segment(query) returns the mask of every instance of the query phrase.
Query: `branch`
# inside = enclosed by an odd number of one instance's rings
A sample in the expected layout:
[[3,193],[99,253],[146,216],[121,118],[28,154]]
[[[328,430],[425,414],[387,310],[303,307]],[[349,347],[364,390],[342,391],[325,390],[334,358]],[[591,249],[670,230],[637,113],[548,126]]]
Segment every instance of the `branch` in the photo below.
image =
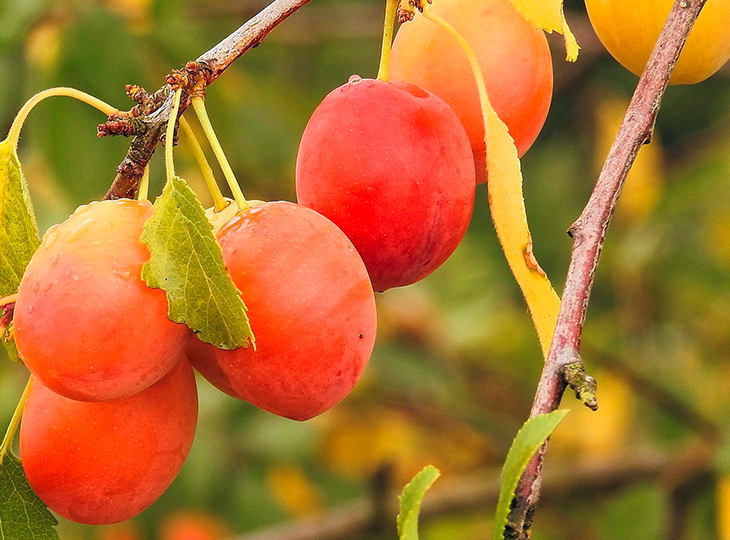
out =
[[[654,453],[637,456],[615,458],[602,463],[566,464],[562,468],[560,463],[545,476],[544,489],[547,502],[555,503],[588,493],[594,494],[607,492],[649,478],[655,478],[677,468],[685,459],[683,454],[672,457]],[[329,512],[234,537],[229,540],[348,540],[361,537],[367,533],[377,513],[370,498],[361,498]],[[446,515],[476,511],[495,506],[499,497],[500,483],[500,471],[490,470],[451,480],[440,489],[434,487],[424,499],[420,514],[420,521],[425,522]],[[398,511],[397,495],[393,494],[389,498],[387,522],[395,531],[395,517]],[[707,459],[703,470],[710,471],[711,460]]]
[[[578,375],[579,383],[573,386],[577,393],[586,392],[589,402],[596,382],[584,375],[580,351],[580,340],[591,288],[609,223],[626,177],[642,145],[650,142],[652,130],[667,83],[681,50],[694,23],[707,0],[676,0],[638,84],[618,133],[586,207],[568,232],[574,239],[573,250],[554,336],[534,400],[531,417],[557,410],[566,387],[566,370]],[[546,448],[545,444],[527,468],[518,487],[505,533],[506,538],[524,540],[528,538],[540,489],[542,464]]]
[[185,67],[168,76],[168,83],[151,95],[136,86],[127,87],[127,93],[139,104],[130,111],[111,117],[107,123],[99,127],[99,135],[135,135],[123,161],[117,168],[117,174],[104,199],[134,198],[138,182],[164,133],[171,109],[171,90],[182,85],[184,91],[180,107],[180,115],[186,109],[192,96],[204,94],[205,87],[212,83],[238,58],[250,49],[259,45],[269,32],[311,0],[274,0],[271,4],[214,47],[193,62],[188,62]]

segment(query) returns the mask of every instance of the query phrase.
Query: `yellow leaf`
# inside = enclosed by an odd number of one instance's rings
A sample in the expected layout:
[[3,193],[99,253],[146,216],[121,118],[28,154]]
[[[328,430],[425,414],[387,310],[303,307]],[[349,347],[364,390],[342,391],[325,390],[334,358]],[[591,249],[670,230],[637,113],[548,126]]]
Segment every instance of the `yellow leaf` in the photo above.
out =
[[267,471],[266,480],[269,489],[279,504],[292,516],[299,517],[313,514],[322,510],[324,506],[321,493],[300,467],[288,464],[276,464]]
[[470,46],[457,30],[449,23],[429,9],[424,9],[423,15],[448,31],[460,44],[469,58],[476,80],[485,123],[485,140],[487,152],[487,168],[489,203],[496,232],[508,263],[528,305],[544,356],[548,354],[560,305],[560,300],[545,273],[537,262],[528,225],[522,189],[521,166],[517,150],[505,124],[500,120],[489,102],[482,72]]
[[717,500],[717,530],[719,540],[730,540],[730,474],[726,473],[719,477],[717,485],[716,502]]
[[486,135],[489,202],[496,232],[511,270],[525,297],[545,358],[548,353],[560,305],[560,300],[545,273],[538,263],[534,253],[532,240],[528,225],[522,190],[522,175],[517,151],[505,125],[497,116],[491,107],[487,102],[486,107],[487,124]]
[[578,56],[578,52],[580,48],[566,21],[563,10],[563,0],[510,0],[516,9],[528,20],[534,24],[539,28],[549,33],[556,31],[564,36],[566,47],[566,59],[569,61],[575,61]]
[[551,451],[571,459],[578,458],[585,461],[594,461],[602,462],[624,451],[629,440],[630,426],[634,408],[633,394],[627,383],[609,372],[601,372],[596,374],[598,385],[600,408],[596,411],[576,405],[573,394],[567,395],[564,399],[571,411],[564,420],[560,430],[556,431],[551,439]]

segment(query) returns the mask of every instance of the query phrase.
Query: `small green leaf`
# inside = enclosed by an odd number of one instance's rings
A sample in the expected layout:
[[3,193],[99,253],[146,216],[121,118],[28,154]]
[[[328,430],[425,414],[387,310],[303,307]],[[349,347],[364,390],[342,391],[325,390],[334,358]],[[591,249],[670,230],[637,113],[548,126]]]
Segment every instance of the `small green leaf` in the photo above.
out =
[[28,262],[40,243],[37,226],[31,204],[26,183],[18,159],[10,140],[0,141],[0,297],[8,296],[16,292]]
[[161,195],[154,204],[154,215],[146,222],[141,240],[149,246],[151,253],[151,260],[143,266],[142,277],[150,287],[163,289],[167,295],[170,320],[187,324],[201,340],[222,349],[233,349],[255,343],[245,308],[238,291],[226,271],[221,252],[201,204],[194,193],[180,177],[174,177],[167,182]]
[[503,540],[505,527],[508,519],[511,503],[520,478],[531,459],[564,417],[568,410],[558,410],[551,413],[536,416],[528,420],[519,431],[514,440],[506,458],[502,472],[502,483],[495,518],[493,536],[493,540]]
[[420,508],[426,492],[440,475],[439,470],[430,465],[419,472],[404,488],[400,498],[400,510],[397,519],[397,528],[400,540],[418,540],[418,519]]
[[60,540],[54,527],[59,523],[29,485],[20,460],[10,452],[4,455],[0,451],[0,540]]

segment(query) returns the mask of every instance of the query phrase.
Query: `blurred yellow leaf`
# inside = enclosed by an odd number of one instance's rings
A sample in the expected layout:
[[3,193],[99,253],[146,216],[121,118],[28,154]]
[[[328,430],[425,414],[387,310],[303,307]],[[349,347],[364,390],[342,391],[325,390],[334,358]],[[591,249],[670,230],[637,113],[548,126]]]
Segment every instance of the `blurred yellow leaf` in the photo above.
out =
[[266,481],[270,491],[281,507],[294,517],[300,517],[316,513],[322,510],[324,506],[322,496],[319,490],[310,480],[302,468],[296,465],[279,463],[271,467],[266,473]]
[[152,0],[105,0],[106,6],[110,9],[127,19],[131,29],[136,32],[143,33],[151,27],[150,12],[152,5]]
[[717,531],[719,540],[730,540],[730,476],[727,472],[718,478],[716,498],[717,503]]
[[634,408],[633,396],[630,388],[625,382],[610,372],[603,371],[595,374],[598,384],[599,409],[595,412],[576,403],[573,395],[569,393],[563,400],[572,411],[562,422],[561,429],[556,431],[551,438],[551,451],[571,458],[577,457],[585,461],[602,461],[620,454],[625,449],[629,436],[629,430]]
[[341,404],[337,409],[330,412],[328,424],[324,429],[324,436],[321,451],[322,460],[329,468],[346,477],[362,479],[370,477],[384,466],[392,468],[394,485],[404,485],[426,465],[433,464],[445,474],[468,470],[484,465],[486,456],[491,457],[491,448],[482,434],[467,426],[454,422],[442,422],[437,426],[420,424],[417,419],[403,412],[389,409],[374,409],[365,414],[345,410]]
[[569,61],[576,61],[580,47],[569,28],[563,12],[563,0],[510,0],[517,10],[528,20],[534,24],[539,28],[549,33],[556,31],[564,36],[566,47],[566,59]]
[[[655,208],[663,190],[664,178],[662,147],[655,131],[651,143],[642,147],[628,176],[620,197],[615,216],[618,221],[633,227],[645,220]],[[628,100],[616,97],[607,97],[599,101],[596,108],[596,143],[594,156],[597,174],[599,173],[607,156],[628,106]]]
[[29,32],[25,45],[25,55],[28,63],[37,69],[47,73],[52,71],[56,64],[61,50],[61,36],[64,24],[56,20],[47,20],[39,23]]

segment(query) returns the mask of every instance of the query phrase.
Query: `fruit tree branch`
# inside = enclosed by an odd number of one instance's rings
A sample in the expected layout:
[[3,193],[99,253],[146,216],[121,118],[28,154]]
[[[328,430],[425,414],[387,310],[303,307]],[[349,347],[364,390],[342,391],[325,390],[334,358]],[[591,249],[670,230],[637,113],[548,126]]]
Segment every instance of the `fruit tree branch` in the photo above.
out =
[[215,80],[238,58],[261,42],[270,31],[311,0],[274,0],[273,2],[214,47],[168,77],[168,83],[151,95],[135,85],[128,87],[128,94],[139,104],[131,110],[109,118],[108,122],[99,127],[99,136],[124,134],[135,136],[125,157],[117,169],[117,174],[104,199],[115,199],[135,196],[138,182],[163,135],[172,104],[169,98],[173,87],[182,86],[184,90],[180,108],[180,115],[187,107],[191,96],[204,93],[204,89]]
[[[584,210],[568,231],[574,240],[572,254],[555,331],[533,404],[531,416],[552,412],[558,408],[567,384],[565,373],[581,373],[580,340],[592,284],[609,223],[626,177],[642,145],[649,142],[662,97],[681,50],[694,23],[707,0],[676,0],[641,77],[592,194]],[[505,533],[505,538],[524,540],[528,539],[540,488],[542,463],[546,447],[544,445],[527,468],[517,489]],[[576,392],[592,393],[592,381],[585,376],[586,385],[576,388]]]

